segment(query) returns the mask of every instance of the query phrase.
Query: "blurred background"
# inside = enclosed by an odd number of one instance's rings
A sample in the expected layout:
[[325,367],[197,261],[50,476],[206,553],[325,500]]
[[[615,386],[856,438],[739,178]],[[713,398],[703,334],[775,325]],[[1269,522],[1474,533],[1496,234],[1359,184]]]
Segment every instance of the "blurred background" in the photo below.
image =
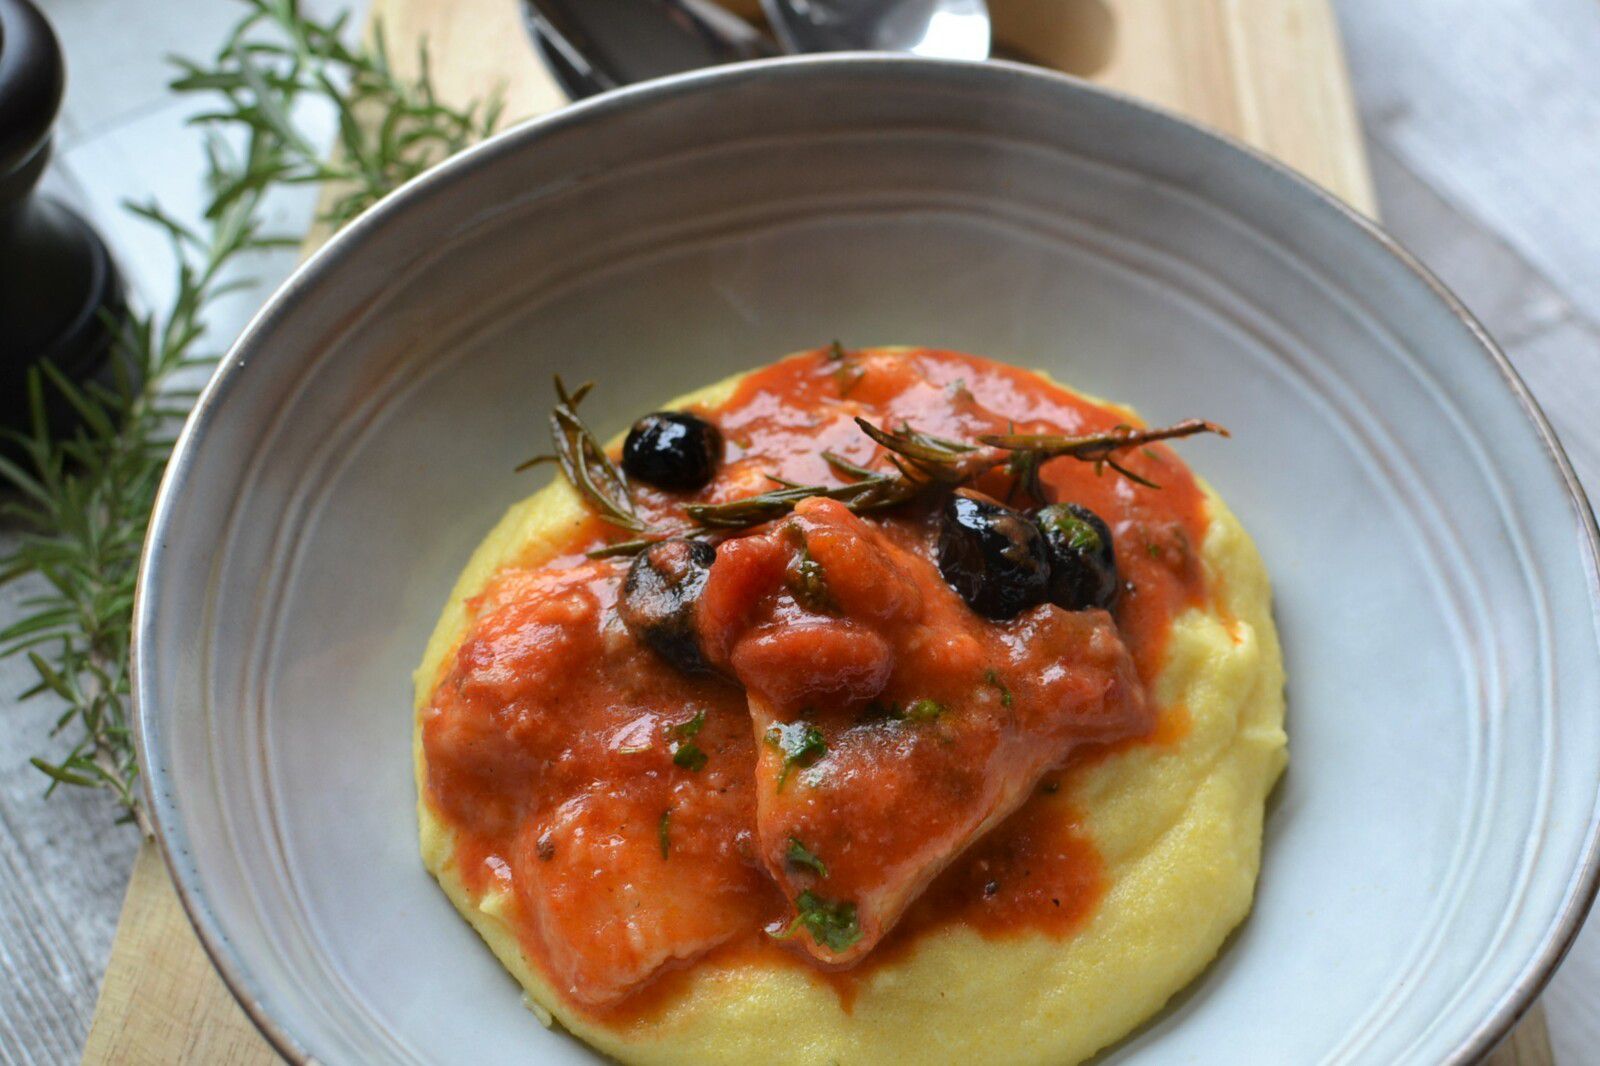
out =
[[[1385,227],[1455,290],[1505,349],[1549,414],[1592,496],[1600,490],[1600,60],[1600,4],[1586,0],[1335,0],[1379,207]],[[42,778],[26,757],[48,749],[59,709],[49,699],[17,700],[36,680],[26,661],[0,660],[0,1060],[28,1063],[75,1061],[89,1025],[140,833],[100,793],[66,788],[45,801]],[[178,219],[193,220],[204,202],[202,140],[185,124],[195,105],[170,93],[169,53],[209,56],[240,17],[229,0],[42,0],[67,55],[68,88],[55,133],[55,155],[40,187],[93,221],[119,262],[132,299],[143,306],[164,306],[175,285],[165,237],[121,208],[125,200],[157,200]],[[1593,921],[1543,999],[1558,1062],[1593,1062],[1600,1043],[1600,928]],[[270,198],[272,229],[302,234],[312,220],[317,191],[308,186]],[[218,302],[209,319],[216,336],[232,337],[261,300],[259,288]],[[256,257],[250,272],[268,289],[291,270],[300,253],[290,248]],[[353,6],[357,26],[365,4],[306,0],[304,10],[322,19]],[[28,581],[0,587],[0,621],[31,593]],[[333,116],[312,121],[331,140]]]

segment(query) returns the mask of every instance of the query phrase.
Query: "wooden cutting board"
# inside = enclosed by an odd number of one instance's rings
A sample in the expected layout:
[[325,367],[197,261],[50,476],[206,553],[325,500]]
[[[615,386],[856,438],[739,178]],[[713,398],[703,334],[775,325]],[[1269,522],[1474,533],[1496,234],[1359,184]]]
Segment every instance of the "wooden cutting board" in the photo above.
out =
[[[1172,109],[1239,138],[1295,167],[1369,215],[1376,208],[1336,25],[1327,0],[991,0],[998,42],[1009,56],[1050,65]],[[155,846],[146,842],[135,865],[83,1061],[94,1064],[250,1064],[274,1062],[275,1055],[239,1008],[209,963],[183,912]],[[515,0],[373,0],[371,16],[382,20],[394,57],[408,56],[423,37],[429,42],[434,78],[444,100],[473,101],[498,82],[506,87],[509,121],[554,109],[565,99],[530,53]],[[1489,1061],[1492,1066],[1549,1066],[1553,1061],[1542,1015],[1537,1006]],[[758,0],[726,0],[743,14],[754,16]]]

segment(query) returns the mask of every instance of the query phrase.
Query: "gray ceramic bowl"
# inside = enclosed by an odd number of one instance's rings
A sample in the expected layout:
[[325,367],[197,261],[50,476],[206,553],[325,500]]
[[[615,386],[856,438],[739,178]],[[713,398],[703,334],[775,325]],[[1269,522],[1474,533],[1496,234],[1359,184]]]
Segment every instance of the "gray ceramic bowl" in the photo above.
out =
[[1292,175],[1180,120],[1061,77],[1017,67],[834,56],[722,69],[616,92],[499,136],[411,184],[349,227],[284,286],[237,344],[191,420],[161,494],[144,566],[135,648],[140,739],[152,812],[182,897],[227,981],[270,1038],[293,1058],[333,1063],[587,1060],[585,1048],[538,1025],[513,985],[423,871],[415,850],[408,677],[459,565],[501,511],[544,479],[511,471],[542,444],[551,372],[603,382],[587,412],[607,434],[662,398],[788,351],[824,342],[941,344],[1047,369],[1082,388],[1135,403],[1154,421],[1198,414],[1230,425],[1236,437],[1184,448],[1255,534],[1274,575],[1289,673],[1292,765],[1272,804],[1256,910],[1206,975],[1105,1062],[1465,1062],[1490,1047],[1528,1006],[1573,936],[1593,893],[1600,748],[1595,526],[1558,444],[1501,355],[1445,291],[1372,227]]

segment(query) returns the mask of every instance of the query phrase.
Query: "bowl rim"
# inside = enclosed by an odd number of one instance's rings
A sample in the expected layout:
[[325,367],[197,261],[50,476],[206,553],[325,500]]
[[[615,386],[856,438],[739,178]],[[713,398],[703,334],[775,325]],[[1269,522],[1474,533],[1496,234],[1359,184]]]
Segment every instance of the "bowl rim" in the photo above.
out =
[[[198,886],[182,874],[173,856],[188,845],[170,791],[155,792],[154,782],[165,770],[149,760],[161,728],[148,685],[154,659],[152,593],[167,568],[163,547],[176,504],[187,488],[193,457],[222,400],[234,387],[246,353],[300,292],[318,283],[331,266],[384,224],[402,203],[471,169],[490,164],[500,153],[568,128],[601,121],[614,112],[691,94],[730,90],[748,82],[799,69],[819,72],[931,72],[946,77],[987,77],[997,81],[1034,81],[1073,93],[1091,95],[1157,123],[1211,138],[1307,201],[1309,207],[1331,211],[1421,282],[1470,333],[1533,427],[1568,494],[1588,557],[1588,593],[1600,614],[1600,531],[1589,499],[1549,421],[1507,356],[1459,298],[1406,248],[1371,219],[1293,169],[1230,134],[1134,96],[1049,69],[1004,60],[968,61],[888,53],[856,52],[783,56],[693,70],[607,91],[523,120],[460,152],[399,186],[360,214],[299,264],[252,316],[202,390],[180,432],[157,491],[139,565],[132,621],[130,668],[132,716],[142,795],[156,842],[184,910],[210,960],[239,1006],[279,1054],[300,1066],[318,1062],[291,1029],[249,991],[248,966],[231,945]],[[1579,861],[1565,885],[1561,908],[1530,959],[1500,997],[1493,1011],[1467,1034],[1445,1061],[1464,1064],[1478,1061],[1502,1042],[1533,1005],[1573,944],[1600,889],[1600,796],[1589,815]]]

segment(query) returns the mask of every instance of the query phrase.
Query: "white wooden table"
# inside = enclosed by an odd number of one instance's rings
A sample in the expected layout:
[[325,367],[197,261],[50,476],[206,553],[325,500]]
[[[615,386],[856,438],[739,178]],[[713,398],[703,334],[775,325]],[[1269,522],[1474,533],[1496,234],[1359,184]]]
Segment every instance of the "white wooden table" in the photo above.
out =
[[[1549,414],[1590,492],[1600,498],[1600,67],[1600,4],[1586,0],[1337,0],[1383,216],[1388,227],[1456,290],[1502,344]],[[19,705],[14,698],[31,682],[24,666],[0,666],[0,1063],[75,1062],[89,1023],[137,841],[133,829],[114,824],[115,812],[98,796],[67,793],[43,801],[43,779],[25,761],[47,747],[56,710],[42,699]],[[189,107],[166,93],[166,53],[207,54],[237,14],[223,0],[41,0],[66,46],[71,80],[49,186],[101,226],[141,299],[162,301],[170,289],[162,239],[117,208],[122,199],[156,196],[168,207],[198,204],[200,156],[196,138],[181,125]],[[1593,1062],[1600,1043],[1600,920],[1591,923],[1544,998],[1558,1062]],[[283,231],[302,231],[310,213],[309,197],[285,197],[276,211]],[[248,297],[222,310],[212,325],[220,338],[236,332],[251,308]],[[292,254],[262,263],[255,273],[269,283],[292,267]],[[0,622],[13,615],[25,587],[0,591]],[[302,0],[306,9],[323,14],[342,5],[336,0]]]

